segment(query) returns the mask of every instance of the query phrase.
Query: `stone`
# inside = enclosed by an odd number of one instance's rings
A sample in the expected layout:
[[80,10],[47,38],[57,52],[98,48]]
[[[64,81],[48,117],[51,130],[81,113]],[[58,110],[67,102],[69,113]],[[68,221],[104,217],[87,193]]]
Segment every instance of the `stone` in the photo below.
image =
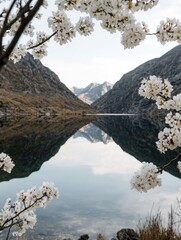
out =
[[80,237],[78,240],[88,240],[89,238],[88,234],[85,234],[81,236]]
[[117,232],[117,239],[120,240],[139,240],[139,236],[138,235],[133,229],[125,228],[126,229],[121,229],[121,230]]

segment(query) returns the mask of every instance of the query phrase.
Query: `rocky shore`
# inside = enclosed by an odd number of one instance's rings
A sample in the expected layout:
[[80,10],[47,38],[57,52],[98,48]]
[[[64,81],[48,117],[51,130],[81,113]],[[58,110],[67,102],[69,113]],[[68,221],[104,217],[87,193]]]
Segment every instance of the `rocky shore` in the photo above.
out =
[[[116,237],[112,237],[111,240],[140,240],[139,236],[138,235],[135,231],[135,230],[128,228],[125,228],[121,229],[121,230],[117,232]],[[78,240],[89,240],[90,238],[88,234],[84,234],[83,236],[82,234]],[[96,240],[106,240],[106,239],[103,234],[98,234],[96,238]],[[61,238],[57,240],[72,240],[71,238],[67,238],[61,239]]]

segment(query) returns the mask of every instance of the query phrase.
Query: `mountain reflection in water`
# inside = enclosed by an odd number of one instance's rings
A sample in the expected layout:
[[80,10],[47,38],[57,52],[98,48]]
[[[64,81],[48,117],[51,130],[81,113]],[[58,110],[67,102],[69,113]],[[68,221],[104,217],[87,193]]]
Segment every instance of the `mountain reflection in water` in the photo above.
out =
[[[116,116],[107,116],[99,118],[97,121],[93,121],[97,126],[108,134],[113,139],[115,143],[119,145],[122,149],[124,151],[135,157],[138,160],[142,162],[152,162],[158,167],[170,162],[168,161],[177,156],[179,152],[179,148],[173,151],[168,150],[165,154],[161,154],[156,147],[156,142],[158,139],[158,132],[164,128],[164,122],[160,121],[157,119],[149,118],[144,116],[134,115],[132,116],[124,116],[120,117]],[[179,178],[181,178],[181,174],[174,163],[165,170]]]
[[52,157],[58,152],[60,148],[77,130],[89,122],[90,122],[90,119],[83,118],[83,119],[77,121],[77,119],[57,119],[53,121],[27,121],[9,122],[3,125],[0,132],[0,153],[2,152],[6,153],[11,156],[16,166],[13,170],[11,174],[5,172],[1,172],[0,177],[0,181],[8,180],[14,178],[19,177],[17,178],[25,177],[35,171],[38,171],[43,163],[48,160]]
[[[119,117],[113,116],[106,116],[92,120],[92,125],[87,125],[91,119],[80,119],[77,121],[74,119],[61,120],[53,122],[20,122],[4,124],[1,128],[0,135],[0,152],[6,152],[11,156],[16,165],[11,175],[1,172],[0,177],[0,190],[1,196],[0,201],[1,207],[8,196],[14,198],[16,193],[23,189],[41,185],[42,181],[53,181],[60,191],[60,198],[54,201],[45,209],[38,210],[38,221],[34,230],[27,233],[27,240],[40,239],[52,240],[59,239],[64,236],[73,236],[75,240],[82,234],[87,233],[95,237],[95,233],[102,232],[110,237],[122,227],[136,227],[138,221],[144,217],[151,209],[154,203],[156,212],[159,207],[163,207],[164,212],[169,211],[170,204],[173,204],[177,197],[181,199],[180,184],[180,179],[174,177],[167,173],[163,173],[163,187],[152,190],[146,194],[140,194],[130,189],[129,182],[134,171],[140,167],[140,161],[153,161],[158,167],[177,154],[177,152],[171,152],[163,155],[158,152],[155,145],[159,129],[163,127],[161,123],[158,125],[149,119],[130,116],[123,116]],[[106,136],[100,132],[102,130],[112,138],[114,142],[110,142],[105,145],[103,139],[99,136]],[[92,144],[84,138],[80,138],[80,134],[76,131],[81,128],[81,135],[88,136],[89,130],[91,135],[88,139],[97,144]],[[180,177],[175,167],[169,167],[169,173],[177,177]]]
[[76,138],[78,137],[82,137],[93,143],[100,142],[104,142],[102,143],[107,144],[112,141],[111,137],[98,127],[97,128],[94,124],[90,123],[89,124],[84,126],[75,133],[73,137]]

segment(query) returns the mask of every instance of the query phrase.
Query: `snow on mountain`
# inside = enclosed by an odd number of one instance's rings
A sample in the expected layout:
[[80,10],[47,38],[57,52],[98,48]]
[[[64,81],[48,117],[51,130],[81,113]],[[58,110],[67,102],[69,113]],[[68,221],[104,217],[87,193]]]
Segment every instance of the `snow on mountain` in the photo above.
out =
[[73,138],[77,138],[79,137],[84,138],[91,142],[91,143],[102,142],[105,144],[109,144],[107,143],[112,142],[112,138],[102,130],[96,126],[92,123],[88,123],[90,124],[84,126],[76,132],[73,136]]
[[77,97],[83,101],[88,104],[90,104],[97,100],[99,98],[110,90],[111,90],[113,86],[114,85],[107,82],[102,83],[104,84],[94,83],[92,83],[87,86],[88,87],[83,88],[73,87],[71,90]]

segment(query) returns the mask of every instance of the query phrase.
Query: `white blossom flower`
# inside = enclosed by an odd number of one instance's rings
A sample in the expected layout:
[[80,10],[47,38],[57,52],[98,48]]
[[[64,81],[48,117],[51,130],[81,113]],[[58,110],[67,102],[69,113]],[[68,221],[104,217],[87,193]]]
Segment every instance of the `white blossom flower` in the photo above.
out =
[[25,29],[24,31],[24,35],[30,35],[28,36],[33,37],[35,28],[31,23],[29,24],[28,25]]
[[[167,100],[163,98],[163,102],[164,101],[166,102],[162,105],[164,106],[159,108],[163,108],[168,110],[172,110],[170,109],[174,110],[179,111],[181,110],[181,94],[178,94],[174,96],[172,97],[174,98],[170,99]],[[162,92],[161,95],[163,95]],[[159,104],[160,103],[156,104],[159,105]]]
[[169,125],[170,127],[175,128],[173,127],[177,128],[181,128],[181,114],[177,112],[175,113],[170,112],[166,115],[165,119],[165,123]]
[[178,94],[174,96],[173,97],[174,104],[173,109],[174,109],[178,111],[181,110],[181,94]]
[[90,13],[90,7],[92,3],[92,0],[81,0],[77,1],[77,3],[75,7],[75,9],[81,12]]
[[161,92],[160,95],[160,96],[155,97],[156,101],[157,108],[160,109],[167,109],[168,107],[167,100],[161,96]]
[[178,41],[176,42],[181,43],[181,23],[178,19],[172,18],[174,19],[167,18],[166,21],[161,21],[159,26],[157,28],[157,35],[156,35],[159,42],[162,42],[160,43],[165,44],[167,42],[174,41]]
[[14,64],[15,63],[21,60],[21,58],[25,56],[27,51],[26,50],[26,45],[19,44],[17,47],[15,47],[9,58],[9,59],[13,60]]
[[132,11],[137,11],[141,10],[148,11],[146,10],[150,9],[156,5],[157,5],[157,4],[159,0],[138,0],[140,1],[136,1],[136,3],[132,3],[131,8]]
[[[17,20],[11,27],[8,32],[9,36],[14,36],[20,26],[21,23],[20,20]],[[12,17],[12,19],[16,17],[13,15],[11,15],[10,17],[10,21]]]
[[35,16],[36,19],[40,20],[41,19],[43,14],[41,13],[37,13]]
[[36,214],[35,215],[34,211],[30,210],[31,211],[27,211],[19,215],[19,217],[17,225],[19,227],[18,231],[12,233],[13,236],[21,236],[25,233],[27,229],[33,229],[33,228],[35,225],[37,221]]
[[127,29],[127,26],[132,27],[130,26],[134,26],[136,21],[135,18],[132,13],[131,13],[127,11],[123,10],[124,11],[120,11],[116,14],[115,18],[117,22],[117,30],[119,31],[123,31]]
[[56,0],[55,3],[55,5],[57,5],[59,10],[63,10],[61,9],[68,10],[73,10],[75,7],[78,1],[79,0]]
[[55,41],[62,45],[63,44],[68,43],[66,42],[73,40],[71,39],[75,37],[75,29],[70,20],[67,16],[63,11],[56,11],[58,12],[53,12],[53,16],[51,17],[49,17],[48,22],[50,28],[52,28],[53,32],[56,32],[56,34],[54,38]]
[[160,152],[165,153],[168,149],[172,150],[176,148],[181,146],[181,133],[180,128],[179,128],[173,127],[175,128],[164,128],[162,132],[161,130],[158,135],[158,139],[159,139],[156,143],[157,147]]
[[48,0],[43,0],[43,5],[41,5],[45,8],[49,7],[48,6]]
[[157,100],[156,101],[157,106],[159,109],[164,108],[168,108],[168,104],[167,102],[173,90],[173,88],[169,81],[166,79],[163,80],[159,77],[153,76],[148,77],[150,78],[145,78],[142,80],[141,85],[139,89],[139,95],[149,99]]
[[162,81],[160,77],[152,76],[148,77],[150,78],[144,78],[141,83],[141,85],[139,89],[139,95],[149,99],[155,99],[159,96],[158,95],[161,91],[162,85]]
[[138,45],[139,45],[141,41],[145,40],[148,29],[147,29],[145,24],[143,25],[142,25],[139,23],[132,25],[127,25],[122,35],[121,42],[123,44],[124,48],[133,48]]
[[177,166],[178,169],[181,174],[181,161],[178,161]]
[[76,30],[82,35],[87,36],[93,32],[93,29],[94,25],[91,18],[90,17],[86,17],[84,18],[80,18],[76,25]]
[[11,173],[12,170],[15,165],[12,160],[10,156],[4,153],[1,153],[0,156],[0,169],[2,169],[7,172],[10,173]]
[[46,57],[48,53],[47,50],[47,45],[45,44],[43,44],[37,47],[32,49],[32,55],[33,55],[35,59],[42,59],[45,55]]
[[156,166],[152,163],[149,163],[143,162],[143,164],[140,170],[134,174],[134,175],[131,180],[131,188],[134,189],[135,189],[140,192],[146,192],[151,189],[161,185],[161,180],[162,179],[158,178],[158,170]]
[[164,79],[161,87],[161,95],[165,97],[163,98],[167,98],[171,97],[171,94],[173,90],[173,86],[171,84],[168,80],[169,79]]
[[102,28],[103,28],[112,33],[116,32],[117,28],[117,19],[114,17],[111,18],[110,16],[105,16],[103,19],[101,24]]

